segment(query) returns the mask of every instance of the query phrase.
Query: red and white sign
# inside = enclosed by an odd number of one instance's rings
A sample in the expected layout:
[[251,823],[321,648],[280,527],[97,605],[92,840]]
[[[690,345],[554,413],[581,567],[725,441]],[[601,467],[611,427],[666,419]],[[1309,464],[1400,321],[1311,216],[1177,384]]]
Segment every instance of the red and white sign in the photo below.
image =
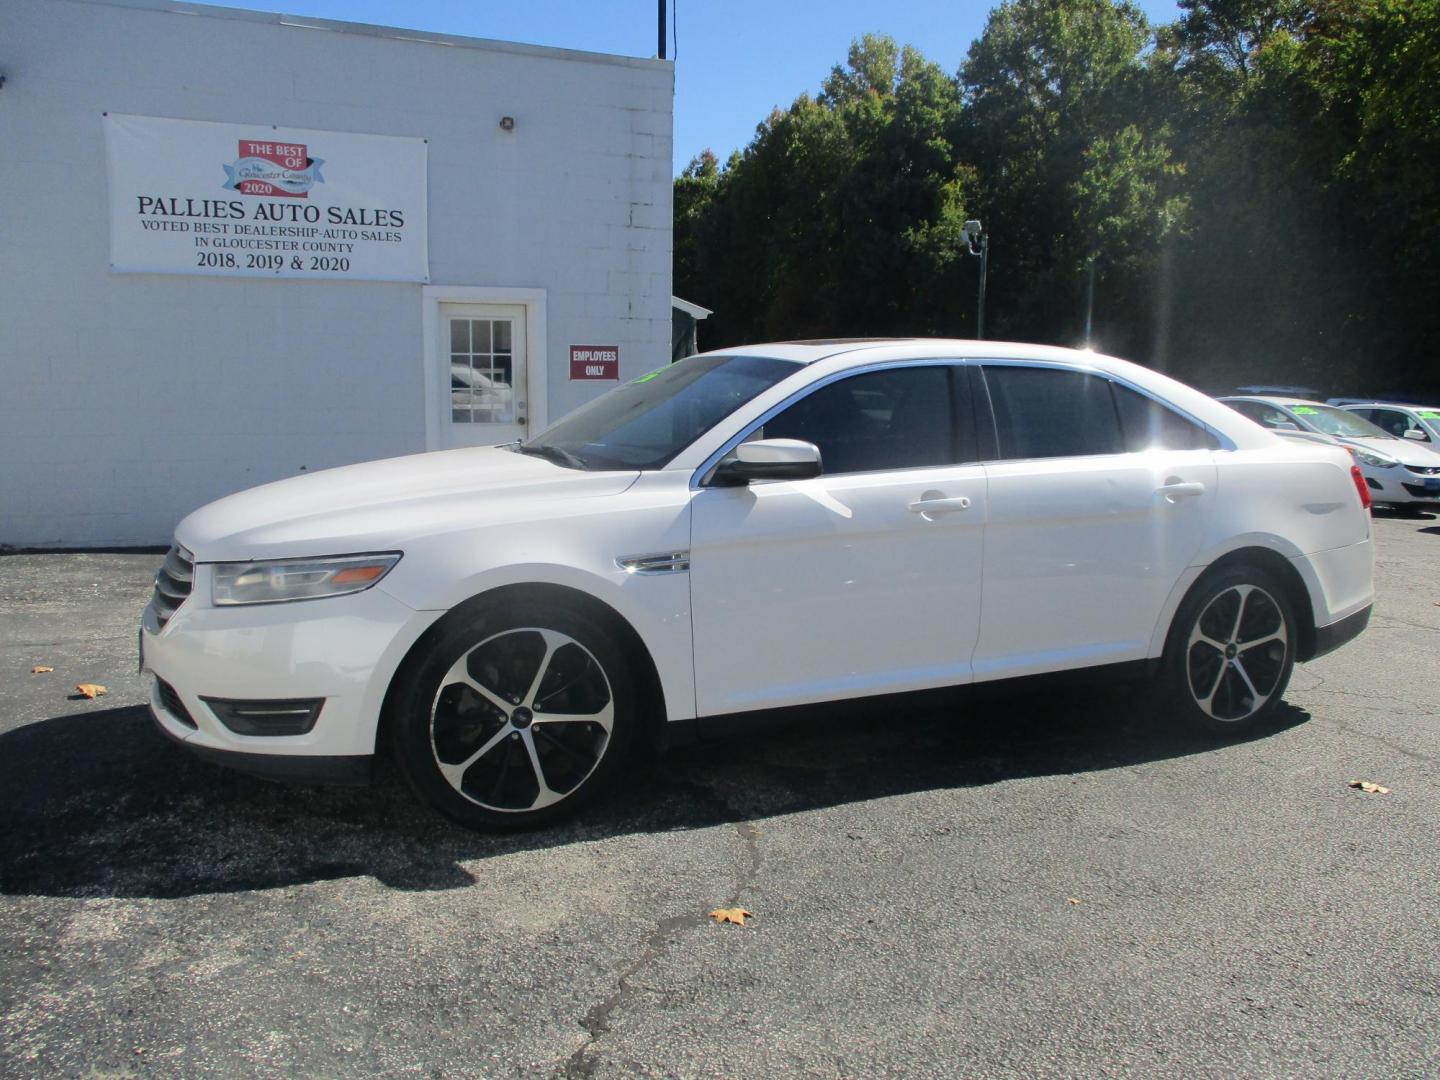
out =
[[238,145],[238,157],[232,164],[224,167],[230,179],[226,187],[250,195],[307,198],[311,186],[317,181],[324,182],[318,167],[324,163],[309,156],[307,144],[241,139]]
[[619,358],[617,345],[570,345],[570,381],[619,381]]

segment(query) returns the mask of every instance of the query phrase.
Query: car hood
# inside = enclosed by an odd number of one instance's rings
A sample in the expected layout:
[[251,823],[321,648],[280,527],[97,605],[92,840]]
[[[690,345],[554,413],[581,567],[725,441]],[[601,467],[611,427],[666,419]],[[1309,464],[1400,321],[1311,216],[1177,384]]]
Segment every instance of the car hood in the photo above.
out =
[[559,502],[619,494],[636,482],[638,472],[586,472],[565,468],[544,459],[492,446],[426,453],[337,468],[282,480],[227,496],[192,513],[176,529],[176,539],[201,562],[234,561],[397,549],[418,537],[500,521],[522,520],[529,514],[549,516]]
[[1440,467],[1440,455],[1424,446],[1418,445],[1413,440],[1364,437],[1348,437],[1342,437],[1343,442],[1358,447],[1364,448],[1395,459],[1406,465],[1431,468]]

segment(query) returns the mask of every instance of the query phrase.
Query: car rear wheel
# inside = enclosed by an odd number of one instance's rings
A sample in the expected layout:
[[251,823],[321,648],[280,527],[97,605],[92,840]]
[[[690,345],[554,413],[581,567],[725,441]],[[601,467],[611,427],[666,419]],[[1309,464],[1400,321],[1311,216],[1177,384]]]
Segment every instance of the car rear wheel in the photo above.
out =
[[1297,632],[1293,607],[1286,588],[1274,575],[1258,566],[1237,565],[1204,577],[1182,603],[1171,629],[1163,667],[1163,679],[1168,698],[1191,726],[1212,733],[1235,734],[1261,723],[1277,711],[1294,667]]
[[413,787],[435,808],[469,828],[522,829],[550,823],[574,812],[605,786],[625,754],[632,732],[635,696],[628,666],[604,627],[586,615],[548,602],[501,603],[494,609],[454,617],[431,648],[403,674],[391,727],[395,756]]

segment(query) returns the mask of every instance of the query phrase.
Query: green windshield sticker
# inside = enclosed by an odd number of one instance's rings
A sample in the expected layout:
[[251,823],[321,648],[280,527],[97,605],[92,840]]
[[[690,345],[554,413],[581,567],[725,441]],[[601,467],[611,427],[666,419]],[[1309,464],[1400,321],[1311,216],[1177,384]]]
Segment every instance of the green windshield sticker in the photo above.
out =
[[634,380],[633,384],[636,385],[645,383],[653,379],[667,369],[661,367]]
[[1418,414],[1422,419],[1434,421],[1436,420],[1440,420],[1440,411],[1428,410],[1419,410]]
[[1316,415],[1319,411],[1313,407],[1303,406],[1296,406],[1291,409],[1296,415]]

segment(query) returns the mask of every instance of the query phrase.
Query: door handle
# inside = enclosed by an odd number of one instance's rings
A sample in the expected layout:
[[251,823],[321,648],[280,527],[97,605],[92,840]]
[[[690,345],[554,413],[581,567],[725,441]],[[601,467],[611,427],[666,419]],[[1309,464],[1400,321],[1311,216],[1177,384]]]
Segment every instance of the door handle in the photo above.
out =
[[1204,482],[1183,482],[1176,480],[1171,480],[1156,489],[1155,494],[1165,497],[1167,501],[1174,503],[1178,497],[1190,497],[1204,495],[1206,488]]
[[971,507],[971,499],[965,496],[954,497],[922,498],[909,504],[908,508],[912,512],[925,515],[965,510]]

